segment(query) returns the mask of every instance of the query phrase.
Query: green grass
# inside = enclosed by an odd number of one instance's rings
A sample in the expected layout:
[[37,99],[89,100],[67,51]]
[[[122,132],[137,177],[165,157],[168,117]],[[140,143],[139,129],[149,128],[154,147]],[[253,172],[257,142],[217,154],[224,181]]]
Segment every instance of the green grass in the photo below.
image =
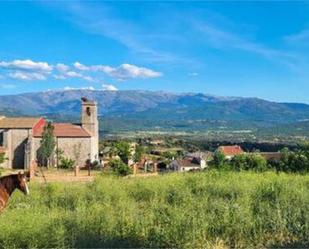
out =
[[7,209],[0,216],[0,248],[30,248],[101,247],[132,247],[215,248],[255,248],[287,246],[304,247],[309,246],[309,176],[278,174],[270,172],[258,174],[249,172],[240,173],[211,171],[203,173],[175,174],[143,179],[129,178],[98,177],[94,183],[40,185],[36,183],[30,185],[30,196],[26,197],[18,192],[14,193]]

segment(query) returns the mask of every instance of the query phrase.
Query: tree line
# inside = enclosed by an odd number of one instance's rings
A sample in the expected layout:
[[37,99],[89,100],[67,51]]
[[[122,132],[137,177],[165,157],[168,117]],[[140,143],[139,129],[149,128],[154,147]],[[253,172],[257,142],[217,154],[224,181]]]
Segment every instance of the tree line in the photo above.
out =
[[209,163],[210,167],[227,170],[241,171],[246,170],[250,170],[254,171],[261,172],[268,170],[273,170],[278,172],[297,173],[305,173],[309,172],[309,143],[297,146],[298,148],[294,150],[290,150],[286,148],[282,149],[280,159],[272,159],[266,160],[263,156],[258,153],[247,153],[236,155],[231,159],[226,159],[222,152],[218,151],[214,152],[213,160]]

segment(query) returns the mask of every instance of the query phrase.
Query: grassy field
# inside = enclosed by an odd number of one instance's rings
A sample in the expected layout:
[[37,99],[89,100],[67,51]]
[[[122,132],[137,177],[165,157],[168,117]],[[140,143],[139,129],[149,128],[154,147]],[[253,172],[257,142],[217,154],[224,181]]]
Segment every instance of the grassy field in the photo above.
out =
[[251,248],[294,247],[309,247],[309,176],[268,173],[259,174],[247,172],[239,173],[210,171],[203,173],[174,174],[148,178],[117,178],[105,176],[97,177],[95,181],[90,183],[55,183],[46,185],[37,183],[30,184],[30,196],[25,197],[19,192],[14,193],[7,209],[0,216],[0,248],[23,248],[110,247],[122,247],[224,248]]

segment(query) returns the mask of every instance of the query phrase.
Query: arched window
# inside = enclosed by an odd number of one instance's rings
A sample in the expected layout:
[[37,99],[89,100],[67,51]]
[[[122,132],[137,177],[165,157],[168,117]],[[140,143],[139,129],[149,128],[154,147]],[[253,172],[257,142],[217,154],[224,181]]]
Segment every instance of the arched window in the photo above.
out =
[[91,114],[90,107],[87,107],[86,110],[87,115],[90,116]]

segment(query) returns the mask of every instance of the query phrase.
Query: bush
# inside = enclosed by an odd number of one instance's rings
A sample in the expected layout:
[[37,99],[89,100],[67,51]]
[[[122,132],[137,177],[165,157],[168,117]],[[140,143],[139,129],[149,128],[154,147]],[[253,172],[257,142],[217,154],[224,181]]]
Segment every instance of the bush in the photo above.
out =
[[74,167],[75,163],[76,162],[72,159],[68,158],[61,158],[60,160],[60,164],[58,166],[59,168],[66,169],[72,169]]
[[109,165],[112,171],[118,175],[122,176],[126,176],[127,175],[132,174],[132,169],[126,164],[123,161],[116,159],[109,162]]
[[305,173],[309,172],[309,148],[308,144],[304,144],[306,145],[299,146],[299,148],[295,151],[290,151],[286,148],[281,151],[282,155],[281,159],[279,160],[271,160],[268,162],[270,167],[271,167],[278,171],[289,172],[294,172]]
[[115,144],[116,150],[118,155],[122,161],[123,162],[127,164],[130,158],[131,154],[130,148],[130,144],[128,142],[124,141],[120,141]]
[[4,163],[7,159],[5,156],[5,153],[1,152],[0,155],[0,164]]
[[267,170],[267,162],[265,158],[258,154],[240,154],[242,155],[237,155],[232,158],[230,164],[232,169],[235,170],[239,171],[244,170],[252,170],[261,172]]
[[212,162],[211,160],[210,165],[211,166],[218,169],[229,169],[229,167],[228,160],[226,160],[224,154],[220,151],[216,150],[213,156]]

